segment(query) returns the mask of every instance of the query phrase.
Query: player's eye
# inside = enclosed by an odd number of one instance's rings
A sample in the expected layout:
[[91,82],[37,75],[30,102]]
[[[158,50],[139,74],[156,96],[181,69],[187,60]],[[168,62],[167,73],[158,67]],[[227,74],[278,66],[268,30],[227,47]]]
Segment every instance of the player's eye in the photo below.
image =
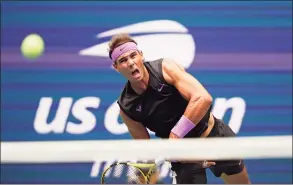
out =
[[136,58],[134,57],[138,54],[135,53],[133,54],[131,54],[131,58]]
[[126,62],[126,59],[124,58],[120,60],[119,63],[123,63]]

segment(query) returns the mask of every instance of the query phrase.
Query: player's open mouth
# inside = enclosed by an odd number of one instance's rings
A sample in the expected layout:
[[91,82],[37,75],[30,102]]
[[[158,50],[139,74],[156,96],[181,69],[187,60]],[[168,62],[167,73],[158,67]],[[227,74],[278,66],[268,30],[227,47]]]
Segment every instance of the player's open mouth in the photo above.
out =
[[133,77],[139,77],[140,74],[138,69],[135,70],[131,73]]

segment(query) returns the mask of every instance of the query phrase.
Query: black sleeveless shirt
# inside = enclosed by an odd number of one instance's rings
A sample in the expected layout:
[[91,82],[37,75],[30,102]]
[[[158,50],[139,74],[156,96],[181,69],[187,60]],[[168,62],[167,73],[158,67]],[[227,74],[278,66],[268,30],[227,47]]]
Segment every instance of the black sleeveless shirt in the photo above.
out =
[[[118,100],[119,107],[127,116],[134,120],[142,123],[145,127],[154,132],[157,137],[168,138],[170,133],[172,129],[176,124],[184,113],[188,103],[182,96],[176,88],[166,82],[163,76],[162,69],[162,64],[163,58],[155,61],[149,62],[144,62],[145,67],[149,73],[149,80],[147,88],[144,93],[138,95],[132,88],[129,81],[126,84]],[[197,125],[197,126],[188,133],[184,138],[191,137],[198,137],[208,128],[208,123],[211,107],[203,118]]]

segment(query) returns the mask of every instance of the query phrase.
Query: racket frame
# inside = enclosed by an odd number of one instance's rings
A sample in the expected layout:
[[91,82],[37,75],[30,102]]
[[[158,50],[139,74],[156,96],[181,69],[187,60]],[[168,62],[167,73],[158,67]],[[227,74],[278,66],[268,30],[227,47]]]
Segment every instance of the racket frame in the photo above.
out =
[[[104,171],[102,174],[101,179],[101,184],[104,184],[105,178],[104,180],[106,172],[108,171],[114,167],[121,164],[123,165],[130,166],[135,168],[140,172],[144,179],[147,184],[149,183],[150,178],[157,166],[155,163],[148,164],[142,163],[126,162],[117,162],[112,164],[108,167]],[[149,168],[148,172],[145,174],[142,169],[143,168]]]

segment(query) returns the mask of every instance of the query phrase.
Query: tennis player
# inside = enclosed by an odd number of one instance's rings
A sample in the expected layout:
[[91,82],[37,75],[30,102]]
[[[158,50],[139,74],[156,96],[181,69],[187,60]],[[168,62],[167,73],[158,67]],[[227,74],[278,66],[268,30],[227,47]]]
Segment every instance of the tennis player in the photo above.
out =
[[[199,81],[191,75],[182,67],[170,59],[160,59],[153,61],[144,61],[144,56],[142,51],[138,49],[136,41],[127,34],[119,34],[112,37],[109,43],[109,56],[113,63],[113,68],[125,77],[127,81],[118,100],[120,111],[120,115],[127,126],[130,133],[134,139],[149,139],[150,137],[146,128],[154,132],[157,137],[177,139],[184,138],[211,137],[233,137],[235,134],[228,125],[224,124],[222,120],[215,118],[211,112],[212,102],[212,97]],[[176,174],[176,180],[178,184],[207,184],[206,168],[209,168],[213,172],[216,177],[221,177],[225,183],[237,183],[246,184],[250,183],[246,168],[242,160],[232,160],[228,161],[211,161],[207,163],[172,162],[172,169]]]

